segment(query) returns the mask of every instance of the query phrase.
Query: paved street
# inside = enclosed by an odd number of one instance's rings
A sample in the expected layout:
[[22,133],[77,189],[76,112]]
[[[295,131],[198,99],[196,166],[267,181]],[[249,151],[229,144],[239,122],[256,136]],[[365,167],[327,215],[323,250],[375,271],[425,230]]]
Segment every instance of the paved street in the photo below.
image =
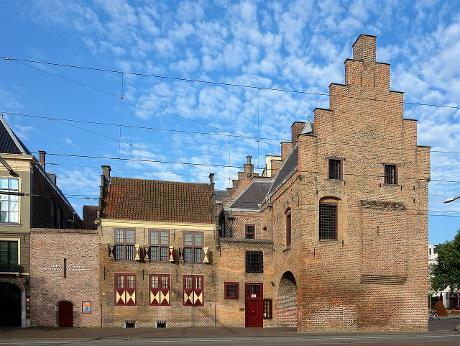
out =
[[460,323],[460,319],[443,319],[429,322],[429,333],[417,334],[376,334],[312,335],[298,334],[294,328],[278,328],[256,329],[234,328],[178,328],[156,329],[147,328],[125,329],[116,328],[70,329],[49,329],[39,328],[17,329],[6,329],[0,330],[0,345],[139,345],[211,345],[215,344],[230,345],[348,345],[356,344],[363,345],[451,345],[460,346],[460,332],[455,332],[455,325]]
[[0,345],[134,345],[138,346],[149,345],[211,345],[215,344],[230,345],[302,345],[349,345],[353,344],[366,345],[433,345],[460,345],[460,333],[437,333],[426,335],[390,334],[384,335],[380,334],[372,335],[325,335],[321,336],[313,335],[268,336],[198,337],[190,338],[186,337],[160,338],[143,338],[115,337],[100,339],[48,339],[42,340],[34,339],[8,340],[0,341]]

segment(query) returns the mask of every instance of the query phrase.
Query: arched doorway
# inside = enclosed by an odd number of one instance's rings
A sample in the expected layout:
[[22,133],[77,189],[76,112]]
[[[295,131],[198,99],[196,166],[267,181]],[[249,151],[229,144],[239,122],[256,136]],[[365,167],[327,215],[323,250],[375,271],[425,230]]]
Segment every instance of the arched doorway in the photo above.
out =
[[281,278],[278,291],[278,319],[281,326],[290,327],[297,327],[298,322],[297,315],[297,287],[295,278],[291,271],[286,271]]
[[5,282],[0,282],[0,327],[21,327],[21,289],[16,285],[11,283]]
[[60,301],[58,304],[58,326],[61,327],[73,327],[73,306],[72,302],[68,301]]

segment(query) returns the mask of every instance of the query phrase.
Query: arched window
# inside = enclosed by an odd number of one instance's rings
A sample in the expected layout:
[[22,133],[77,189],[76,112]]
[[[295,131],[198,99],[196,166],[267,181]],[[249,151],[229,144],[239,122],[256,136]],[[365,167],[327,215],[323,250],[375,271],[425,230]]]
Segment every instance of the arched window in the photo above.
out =
[[338,200],[333,198],[322,198],[319,204],[319,240],[336,240],[338,233]]
[[290,246],[291,244],[291,210],[292,209],[288,208],[285,213],[286,221],[286,226],[285,224],[286,230],[286,246]]

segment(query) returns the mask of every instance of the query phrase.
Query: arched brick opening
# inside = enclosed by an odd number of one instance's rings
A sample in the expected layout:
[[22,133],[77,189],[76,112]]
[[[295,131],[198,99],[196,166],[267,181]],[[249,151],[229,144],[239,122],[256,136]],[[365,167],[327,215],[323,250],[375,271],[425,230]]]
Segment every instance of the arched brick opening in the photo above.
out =
[[297,287],[295,278],[291,271],[287,271],[282,276],[279,284],[278,295],[278,321],[281,326],[290,327],[297,327],[298,323],[297,314]]

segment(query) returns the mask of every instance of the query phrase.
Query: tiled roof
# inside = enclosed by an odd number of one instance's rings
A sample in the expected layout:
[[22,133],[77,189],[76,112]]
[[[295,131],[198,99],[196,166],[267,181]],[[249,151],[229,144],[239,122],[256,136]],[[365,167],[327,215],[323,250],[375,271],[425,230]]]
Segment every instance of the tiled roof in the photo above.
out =
[[299,148],[295,147],[285,161],[281,167],[267,195],[271,195],[276,192],[287,179],[294,173],[297,168],[298,162],[298,149]]
[[230,207],[231,208],[245,209],[254,210],[259,210],[259,204],[263,201],[273,182],[272,180],[261,181],[257,181],[257,180],[252,182],[250,186],[238,197]]
[[135,220],[169,222],[200,223],[214,223],[213,186],[208,184],[204,184],[149,180],[111,177],[108,190],[103,202],[103,210],[102,217],[112,219]]
[[0,153],[19,154],[26,154],[30,155],[30,152],[14,133],[6,122],[2,115],[0,113]]

